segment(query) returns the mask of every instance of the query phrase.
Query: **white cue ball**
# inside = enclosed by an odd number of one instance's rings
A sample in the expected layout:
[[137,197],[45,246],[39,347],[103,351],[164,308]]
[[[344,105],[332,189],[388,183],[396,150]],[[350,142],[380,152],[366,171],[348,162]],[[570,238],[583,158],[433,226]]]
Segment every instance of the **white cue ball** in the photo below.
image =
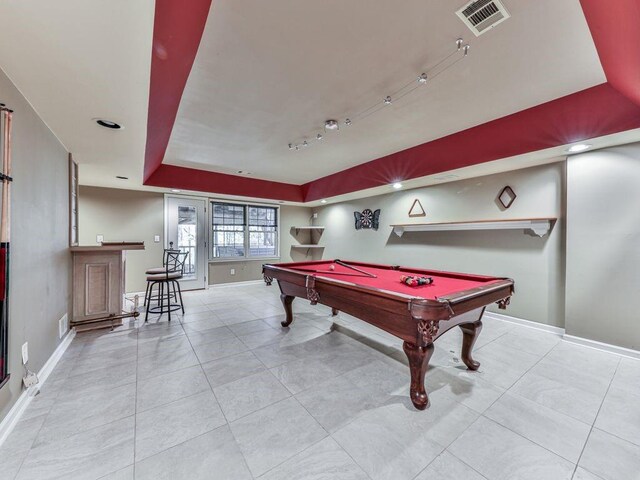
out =
[[335,266],[334,265],[330,265],[329,268],[330,272],[331,271],[335,270]]

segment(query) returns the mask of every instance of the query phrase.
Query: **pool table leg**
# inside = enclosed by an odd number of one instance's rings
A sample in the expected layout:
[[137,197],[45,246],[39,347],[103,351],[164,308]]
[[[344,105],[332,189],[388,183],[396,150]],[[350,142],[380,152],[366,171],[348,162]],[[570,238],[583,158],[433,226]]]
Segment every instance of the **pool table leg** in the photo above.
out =
[[332,316],[337,316],[339,312],[338,309],[334,308],[332,308]]
[[434,346],[432,343],[425,346],[420,346],[404,341],[403,348],[409,362],[411,377],[410,395],[413,404],[418,410],[423,410],[428,406],[429,400],[424,385],[424,380],[429,361],[434,351]]
[[464,363],[468,368],[468,369],[473,371],[478,370],[480,363],[476,361],[472,358],[472,349],[482,329],[482,320],[477,320],[476,322],[463,324],[459,325],[459,326],[463,333],[463,340],[461,357]]
[[280,298],[285,310],[286,316],[285,320],[280,323],[284,327],[288,327],[293,321],[292,303],[295,298],[294,296],[290,296],[285,294],[280,294]]

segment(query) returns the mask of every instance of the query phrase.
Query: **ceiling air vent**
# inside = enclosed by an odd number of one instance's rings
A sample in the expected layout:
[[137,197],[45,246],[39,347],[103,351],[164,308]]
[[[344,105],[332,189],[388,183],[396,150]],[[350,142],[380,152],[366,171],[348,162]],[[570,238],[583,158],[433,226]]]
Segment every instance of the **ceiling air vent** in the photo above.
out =
[[498,0],[472,0],[460,9],[456,13],[475,35],[478,36],[484,33],[510,17],[508,12],[502,3]]

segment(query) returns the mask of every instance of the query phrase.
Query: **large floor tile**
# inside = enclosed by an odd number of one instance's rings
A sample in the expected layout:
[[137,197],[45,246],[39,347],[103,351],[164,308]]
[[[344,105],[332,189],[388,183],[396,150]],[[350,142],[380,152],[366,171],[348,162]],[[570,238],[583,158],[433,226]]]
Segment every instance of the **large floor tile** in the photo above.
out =
[[266,368],[260,360],[250,351],[216,360],[203,364],[202,366],[211,386],[216,387],[229,383],[265,370]]
[[187,335],[192,345],[199,345],[228,339],[235,338],[235,334],[227,327],[223,326],[201,331],[188,331]]
[[634,394],[628,389],[616,385],[612,385],[606,396],[596,420],[595,427],[640,446],[640,392]]
[[141,412],[162,405],[199,393],[210,390],[210,386],[199,364],[191,367],[137,382],[136,412]]
[[284,399],[290,396],[289,391],[268,371],[263,371],[223,385],[218,387],[214,388],[214,392],[227,419],[230,422],[254,412],[260,409]]
[[260,480],[316,480],[320,479],[335,480],[368,480],[369,478],[345,451],[331,438],[327,437],[260,477]]
[[458,459],[446,450],[432,461],[430,465],[418,475],[414,480],[486,480],[486,478]]
[[136,422],[136,462],[214,429],[226,423],[219,406],[211,391],[194,395],[138,414]]
[[134,416],[127,418],[80,433],[62,440],[47,444],[31,449],[24,462],[16,478],[20,480],[38,480],[59,479],[92,480],[121,469],[133,463],[134,449]]
[[185,347],[169,356],[162,354],[155,354],[139,357],[137,361],[138,367],[138,381],[140,381],[153,377],[176,371],[199,364],[198,358],[191,347],[187,348]]
[[325,437],[327,433],[294,398],[289,398],[247,416],[230,424],[233,433],[253,475],[259,476],[304,450]]
[[507,393],[503,396],[486,411],[484,415],[503,426],[542,446],[573,463],[577,463],[590,431],[591,426],[519,396]]
[[420,472],[478,417],[477,413],[455,402],[433,402],[430,408],[424,411],[417,411],[406,396],[396,401],[368,411],[332,435],[336,440],[365,471],[371,478],[395,480],[412,479]]
[[333,369],[327,363],[320,360],[312,359],[302,359],[286,363],[270,370],[291,393],[295,394],[303,391],[340,374]]
[[590,472],[605,480],[637,480],[640,476],[640,446],[631,443],[602,431],[594,428],[590,435],[586,446],[580,461],[579,466],[584,468]]
[[195,351],[200,363],[206,363],[218,359],[241,353],[247,350],[247,348],[241,341],[236,338],[228,338],[224,340],[220,340],[205,344],[194,345],[194,351]]
[[99,352],[86,356],[80,356],[76,361],[70,376],[83,374],[87,372],[104,368],[106,366],[114,366],[126,363],[135,363],[137,356],[137,346],[133,345],[120,348]]
[[245,463],[241,453],[227,425],[224,425],[141,461],[136,464],[136,480],[176,480],[180,479],[199,480],[221,479],[238,480],[251,480],[252,477]]
[[490,343],[482,348],[475,350],[473,356],[475,360],[480,362],[480,367],[478,372],[483,379],[497,386],[505,389],[509,388],[540,360],[540,356],[517,350],[507,346]]
[[635,395],[640,395],[640,359],[623,358],[621,360],[613,380],[612,386],[614,386],[620,389],[624,389]]
[[585,391],[560,381],[553,380],[531,371],[526,374],[511,388],[510,392],[516,394],[571,417],[589,424],[594,422],[605,393],[599,394]]
[[65,397],[64,401],[58,399],[52,408],[40,430],[34,444],[35,446],[55,442],[89,429],[110,423],[116,420],[131,416],[135,413],[135,385],[134,383],[111,389],[106,389]]
[[99,478],[99,480],[134,480],[134,465],[129,466],[124,468],[117,471],[111,473]]
[[572,480],[603,480],[602,477],[599,477],[592,473],[581,467],[577,467]]
[[61,393],[63,397],[68,395],[75,396],[82,393],[103,389],[105,385],[114,388],[131,383],[136,382],[136,374],[137,366],[135,361],[134,361],[113,366],[109,366],[88,372],[81,373],[69,377],[65,380],[63,389]]
[[[488,408],[504,393],[504,389],[487,381],[476,372],[468,371],[465,365],[453,367],[451,366],[430,368],[427,372],[425,380],[425,387],[428,393],[445,392],[458,402],[480,413],[484,412]],[[405,375],[409,376],[408,370]]]
[[505,346],[536,355],[541,356],[545,355],[561,342],[560,336],[528,328],[513,328],[512,330],[498,337],[492,343],[495,345],[501,345]]
[[511,431],[488,419],[481,417],[449,447],[449,451],[458,458],[490,480],[538,480],[542,479],[565,480],[571,480],[575,466],[570,462],[556,455]]

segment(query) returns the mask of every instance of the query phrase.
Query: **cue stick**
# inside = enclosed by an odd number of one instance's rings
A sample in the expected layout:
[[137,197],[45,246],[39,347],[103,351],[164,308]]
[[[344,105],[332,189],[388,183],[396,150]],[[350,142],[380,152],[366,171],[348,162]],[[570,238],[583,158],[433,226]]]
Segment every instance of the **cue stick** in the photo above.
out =
[[368,276],[366,275],[356,275],[349,273],[343,272],[339,272],[328,270],[314,270],[298,269],[301,271],[310,272],[308,273],[317,274],[323,274],[325,273],[331,275],[356,276]]
[[2,172],[0,176],[2,183],[2,205],[0,213],[0,307],[1,349],[3,354],[0,360],[0,381],[7,377],[7,366],[5,361],[8,343],[8,331],[7,326],[9,318],[9,267],[10,223],[10,201],[11,169],[11,150],[10,146],[12,111],[3,106],[0,109],[3,125],[2,134]]
[[368,272],[365,271],[357,268],[346,263],[336,259],[334,262],[335,263],[344,267],[351,269],[368,276],[372,278],[377,278],[377,276]]

